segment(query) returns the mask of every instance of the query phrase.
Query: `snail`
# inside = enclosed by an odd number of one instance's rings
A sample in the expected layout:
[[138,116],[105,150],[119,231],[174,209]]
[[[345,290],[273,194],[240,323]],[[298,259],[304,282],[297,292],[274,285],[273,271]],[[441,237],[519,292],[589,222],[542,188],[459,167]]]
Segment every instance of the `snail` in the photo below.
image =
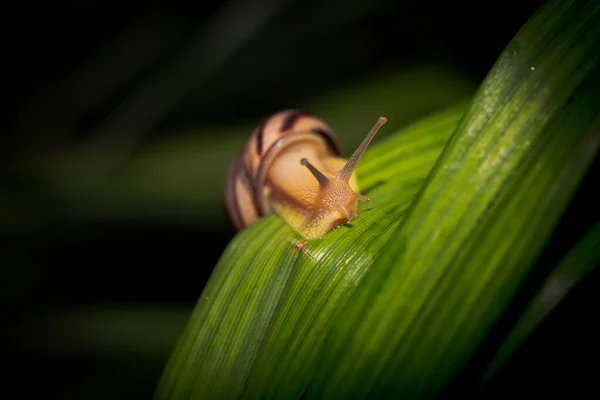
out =
[[370,199],[360,194],[357,180],[354,170],[359,159],[381,126],[387,121],[385,117],[380,117],[367,136],[348,160],[341,157],[332,128],[322,120],[310,114],[296,110],[284,110],[264,119],[254,130],[245,144],[229,166],[225,191],[225,200],[228,216],[238,231],[251,224],[265,214],[275,212],[293,229],[307,240],[320,238],[333,229],[358,217],[358,200],[369,203]]

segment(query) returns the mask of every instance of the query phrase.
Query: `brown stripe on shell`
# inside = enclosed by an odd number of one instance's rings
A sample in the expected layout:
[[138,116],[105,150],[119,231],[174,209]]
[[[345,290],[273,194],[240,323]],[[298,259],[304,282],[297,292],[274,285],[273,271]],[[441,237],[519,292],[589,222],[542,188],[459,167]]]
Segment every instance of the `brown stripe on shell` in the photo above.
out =
[[249,190],[252,195],[251,200],[252,206],[256,214],[257,218],[259,218],[263,215],[259,206],[258,199],[258,195],[260,195],[259,188],[253,186],[254,178],[251,174],[247,167],[246,163],[244,163],[244,168],[243,168],[245,175],[246,180],[249,185]]
[[325,138],[330,147],[331,147],[337,155],[341,154],[341,152],[338,144],[335,138],[335,135],[333,131],[327,130],[320,128],[316,127],[318,128],[312,128],[311,131],[312,132],[316,134],[320,135]]
[[309,114],[300,110],[291,110],[289,113],[283,121],[280,128],[280,132],[285,132],[293,128],[294,125],[297,120],[301,117],[306,116],[310,116]]
[[264,130],[268,120],[269,120],[269,117],[265,117],[260,123],[256,129],[256,150],[258,155],[262,155],[263,149],[263,140]]
[[[225,200],[228,217],[236,228],[240,230],[252,223],[261,215],[254,195],[254,191],[252,187],[252,179],[249,173],[242,157],[242,153],[238,153],[230,165],[228,172],[228,178],[226,187]],[[238,191],[238,184],[241,184],[240,188],[242,192]]]
[[241,215],[241,211],[238,205],[236,191],[237,175],[240,170],[241,153],[238,153],[229,166],[227,173],[227,181],[225,193],[225,200],[227,213],[230,220],[238,230],[243,229],[244,223]]

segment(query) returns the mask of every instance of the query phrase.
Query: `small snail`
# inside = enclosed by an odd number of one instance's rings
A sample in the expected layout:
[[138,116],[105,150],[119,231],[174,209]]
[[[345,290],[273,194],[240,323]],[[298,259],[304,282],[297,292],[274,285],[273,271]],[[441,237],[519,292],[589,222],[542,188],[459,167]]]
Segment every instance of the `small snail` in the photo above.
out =
[[354,170],[359,159],[380,127],[388,120],[381,117],[348,161],[340,157],[334,134],[330,126],[315,116],[296,110],[285,110],[264,119],[253,131],[250,137],[229,167],[225,196],[227,211],[231,220],[237,229],[242,229],[263,215],[274,212],[303,237],[308,240],[321,237],[337,226],[353,220],[358,216],[358,199],[369,203],[370,199],[360,194]]

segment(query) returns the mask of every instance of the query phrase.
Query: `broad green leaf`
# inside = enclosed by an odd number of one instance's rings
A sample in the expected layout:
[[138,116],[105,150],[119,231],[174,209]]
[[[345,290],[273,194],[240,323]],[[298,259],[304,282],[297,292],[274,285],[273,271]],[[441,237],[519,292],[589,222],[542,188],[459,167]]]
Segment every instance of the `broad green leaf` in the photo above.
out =
[[590,229],[567,254],[547,278],[533,300],[529,304],[505,340],[487,369],[485,376],[487,381],[519,347],[539,325],[555,308],[572,289],[593,270],[600,265],[600,222]]
[[[581,84],[597,64],[599,55],[599,6],[586,1],[552,2],[532,19],[515,38],[482,85],[469,111],[447,143],[463,111],[448,111],[387,140],[369,151],[357,170],[362,188],[377,200],[365,207],[356,221],[298,249],[296,236],[274,215],[262,219],[236,237],[221,258],[165,370],[155,394],[156,398],[299,398],[305,389],[307,398],[359,398],[401,394],[430,397],[437,393],[460,371],[508,303],[544,245],[598,147],[598,77]],[[426,181],[422,182],[447,141],[446,148]],[[404,218],[406,208],[419,187],[419,192]],[[572,95],[581,86],[581,94]]]
[[353,295],[339,312],[328,333],[318,373],[308,390],[308,398],[327,398],[432,397],[439,393],[463,368],[514,295],[538,256],[599,147],[600,83],[597,75],[582,81],[597,67],[600,56],[600,3],[593,1],[555,1],[546,4],[518,33],[482,84],[471,108],[451,139],[400,225]]
[[[237,398],[250,378],[250,393],[256,387],[271,382],[271,376],[264,373],[278,374],[277,367],[295,352],[290,351],[294,346],[301,347],[297,351],[307,359],[324,324],[336,303],[354,288],[392,231],[382,234],[387,226],[396,226],[405,207],[392,205],[363,212],[360,226],[349,228],[343,227],[332,232],[328,241],[319,240],[308,243],[301,252],[296,250],[297,236],[273,214],[246,230],[234,240],[220,261],[192,316],[169,364],[157,393],[157,398]],[[336,260],[346,260],[341,266]]]
[[248,398],[267,397],[274,393],[274,397],[299,398],[309,380],[318,360],[317,356],[327,324],[337,306],[345,301],[347,296],[354,290],[365,272],[386,242],[403,215],[405,205],[393,203],[363,212],[362,221],[351,228],[352,232],[345,232],[349,229],[341,228],[332,233],[328,239],[311,242],[306,246],[304,252],[306,256],[299,259],[294,266],[285,292],[280,300],[277,313],[271,322],[270,329],[261,346],[261,350],[255,361],[242,396]]
[[[300,253],[295,250],[298,237],[278,217],[271,215],[258,221],[235,237],[222,256],[209,281],[164,372],[155,394],[156,399],[193,398],[234,398],[243,393],[249,397],[255,397],[262,393],[278,391],[279,382],[285,382],[285,391],[300,395],[318,362],[317,351],[324,338],[324,328],[337,304],[341,304],[354,289],[399,222],[410,199],[423,181],[466,109],[466,103],[460,103],[411,126],[373,146],[361,161],[357,172],[362,185],[374,200],[351,226],[340,227],[321,239],[307,243]],[[379,200],[380,195],[395,200],[387,203]]]
[[[243,394],[245,398],[268,397],[281,398],[300,397],[319,361],[318,356],[324,337],[324,330],[335,309],[342,304],[353,290],[379,250],[384,246],[408,203],[401,200],[411,198],[423,181],[465,111],[466,103],[461,103],[411,126],[379,143],[361,161],[361,166],[358,171],[361,184],[374,199],[372,203],[365,204],[364,221],[353,223],[351,235],[342,229],[323,240],[309,243],[305,249],[308,254],[322,254],[327,250],[331,255],[316,262],[315,256],[304,258],[305,262],[295,266],[286,292],[280,301],[278,312],[252,369]],[[376,226],[367,223],[373,212],[382,212],[384,222]],[[373,242],[369,244],[370,253],[365,252],[364,241],[369,241],[372,234]],[[349,243],[345,249],[343,243]]]

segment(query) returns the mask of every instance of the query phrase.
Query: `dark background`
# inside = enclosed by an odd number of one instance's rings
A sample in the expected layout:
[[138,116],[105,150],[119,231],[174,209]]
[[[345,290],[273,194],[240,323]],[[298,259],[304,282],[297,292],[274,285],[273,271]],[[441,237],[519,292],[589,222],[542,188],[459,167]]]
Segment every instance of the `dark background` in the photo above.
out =
[[[0,142],[0,218],[3,312],[6,324],[3,354],[10,372],[7,386],[27,395],[66,399],[147,398],[215,263],[234,233],[225,217],[221,196],[227,162],[263,115],[298,106],[321,116],[330,115],[341,127],[357,127],[339,141],[347,151],[358,141],[379,114],[390,109],[390,125],[397,128],[473,93],[508,42],[542,1],[508,1],[493,3],[470,1],[281,1],[180,2],[172,1],[129,2],[72,0],[8,6],[2,13],[2,108],[5,126]],[[589,309],[598,278],[596,272],[559,308],[488,394],[513,393],[525,382],[530,391],[548,390],[548,379],[561,387],[582,388],[586,381],[576,356],[587,351],[594,329],[578,312]],[[590,198],[598,167],[596,163],[542,260],[552,263],[599,217]],[[366,119],[353,121],[333,108],[365,110]]]

